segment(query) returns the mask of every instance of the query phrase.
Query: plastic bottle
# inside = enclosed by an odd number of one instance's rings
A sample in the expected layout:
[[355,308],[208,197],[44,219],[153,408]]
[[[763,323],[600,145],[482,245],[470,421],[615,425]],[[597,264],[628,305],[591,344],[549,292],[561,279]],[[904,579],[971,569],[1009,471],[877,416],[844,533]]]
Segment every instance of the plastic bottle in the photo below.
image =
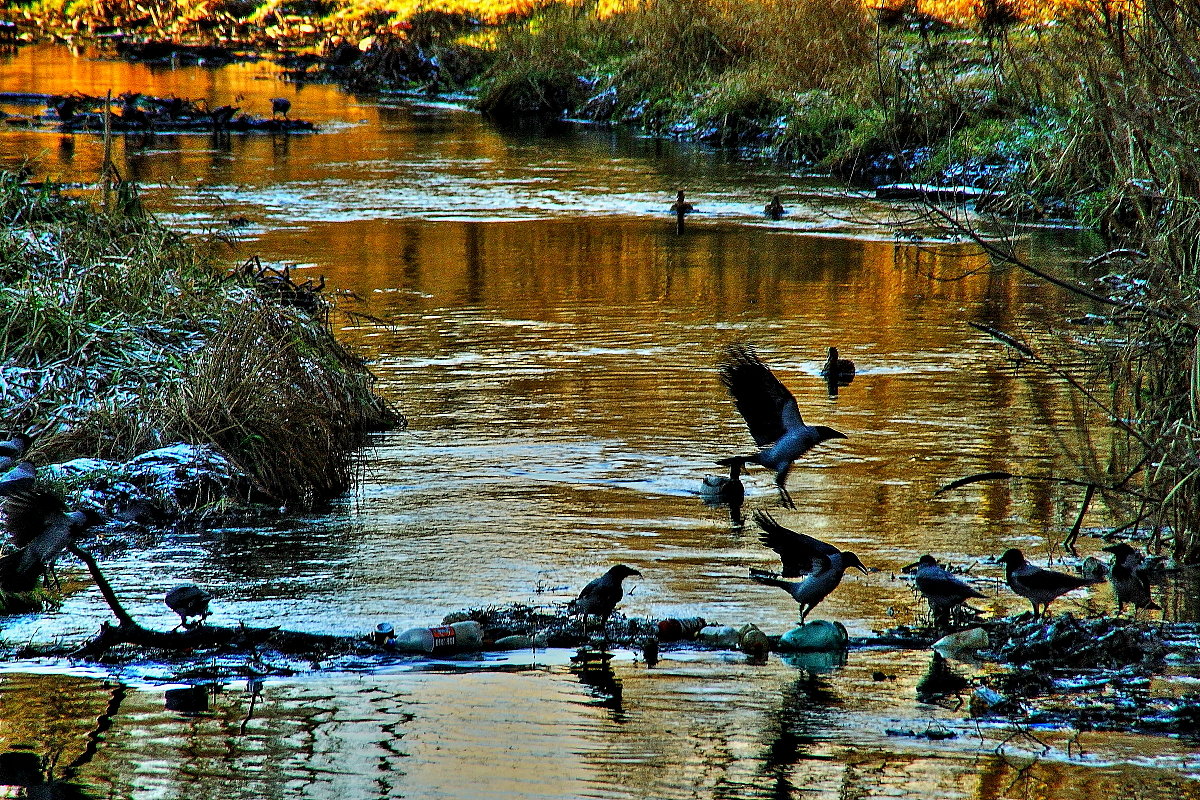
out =
[[375,644],[379,646],[383,646],[393,639],[395,635],[393,626],[389,623],[378,623],[372,634],[372,639]]
[[705,620],[700,617],[691,617],[689,618],[667,618],[658,621],[658,641],[663,642],[668,642],[694,638],[697,633],[705,626]]
[[483,643],[483,626],[475,621],[468,620],[447,625],[429,628],[412,628],[397,634],[392,642],[393,648],[405,652],[428,653],[448,653],[481,650]]
[[770,640],[758,627],[752,624],[748,624],[738,631],[738,646],[740,650],[753,658],[765,659],[770,650]]
[[696,640],[708,645],[728,649],[736,649],[738,642],[738,631],[730,626],[706,626],[697,633]]

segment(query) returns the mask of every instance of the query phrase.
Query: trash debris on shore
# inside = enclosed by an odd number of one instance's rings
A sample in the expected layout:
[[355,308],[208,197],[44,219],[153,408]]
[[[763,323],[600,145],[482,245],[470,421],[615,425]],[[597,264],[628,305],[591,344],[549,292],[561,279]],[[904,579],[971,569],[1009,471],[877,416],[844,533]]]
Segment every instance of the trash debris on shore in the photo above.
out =
[[16,127],[47,128],[59,133],[105,133],[106,118],[110,131],[120,133],[141,132],[176,133],[201,132],[258,133],[310,133],[318,131],[313,121],[275,116],[259,116],[234,105],[211,106],[204,98],[196,100],[174,96],[158,97],[128,91],[115,97],[100,97],[77,93],[57,95],[49,94],[0,92],[0,105],[43,106],[41,113],[3,117],[3,124]]

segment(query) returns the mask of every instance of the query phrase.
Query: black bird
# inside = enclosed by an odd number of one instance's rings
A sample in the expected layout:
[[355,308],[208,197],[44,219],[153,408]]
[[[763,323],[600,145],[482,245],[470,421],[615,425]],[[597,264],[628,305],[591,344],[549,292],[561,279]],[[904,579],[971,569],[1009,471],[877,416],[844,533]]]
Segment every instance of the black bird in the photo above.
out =
[[719,476],[707,476],[703,479],[699,493],[706,503],[713,504],[723,503],[731,505],[741,505],[744,500],[744,486],[740,480],[741,464],[731,464],[729,477]]
[[770,202],[764,207],[764,214],[769,218],[776,221],[782,218],[786,213],[784,206],[781,202],[778,194],[774,194]]
[[984,598],[985,596],[939,565],[933,556],[925,554],[916,563],[904,568],[904,572],[915,572],[915,583],[917,588],[927,601],[933,613],[935,627],[949,628],[951,609],[971,598]]
[[36,469],[30,461],[23,461],[0,473],[0,497],[7,497],[31,491],[36,481]]
[[719,369],[720,379],[733,398],[737,408],[745,420],[757,445],[763,449],[754,454],[723,459],[717,463],[730,467],[756,463],[775,472],[775,481],[785,506],[795,508],[794,503],[786,488],[786,481],[793,462],[818,444],[833,438],[846,438],[844,434],[826,426],[811,426],[804,423],[792,394],[748,346],[737,344],[728,347]]
[[271,99],[272,107],[272,114],[274,118],[277,114],[282,114],[286,120],[292,104],[288,98],[280,97]]
[[209,116],[215,129],[221,129],[228,126],[237,112],[239,111],[239,107],[228,105],[224,105],[211,110]]
[[7,458],[12,459],[14,463],[20,459],[27,451],[32,444],[33,440],[32,437],[24,433],[17,433],[11,435],[9,439],[0,442],[0,458]]
[[676,230],[677,234],[682,234],[684,230],[685,218],[686,215],[695,211],[694,206],[685,200],[684,190],[679,190],[675,201],[670,208],[671,212],[675,214],[676,220]]
[[63,497],[48,490],[41,489],[22,493],[8,498],[4,505],[5,526],[9,535],[10,544],[16,549],[0,558],[0,588],[16,592],[33,590],[41,577],[49,576],[57,559],[73,540],[91,527],[102,522],[102,518],[93,511],[67,511]]
[[670,210],[677,215],[682,215],[695,212],[696,210],[694,206],[685,200],[685,194],[684,190],[678,190],[676,201],[671,205]]
[[853,379],[856,369],[854,362],[848,359],[840,358],[837,347],[828,347],[827,359],[821,370],[821,375],[828,379],[835,378],[847,385]]
[[[209,614],[209,604],[212,596],[204,589],[192,584],[184,584],[173,589],[165,595],[165,602],[181,619],[180,626],[189,629],[199,626]],[[188,622],[188,617],[198,617],[192,623]]]
[[760,537],[761,542],[778,553],[782,564],[782,578],[809,575],[804,581],[788,581],[764,571],[751,568],[750,577],[757,582],[781,588],[788,592],[799,605],[801,613],[800,623],[804,624],[807,615],[839,585],[846,569],[853,567],[867,574],[867,569],[853,552],[840,550],[835,546],[779,525],[770,515],[762,511],[756,511],[752,518],[763,531]]
[[1051,601],[1063,594],[1097,582],[1095,578],[1078,576],[1040,568],[1027,562],[1021,550],[1014,548],[1009,548],[996,560],[1006,565],[1006,580],[1014,592],[1026,598],[1031,602],[1035,619],[1043,614]]
[[1118,614],[1122,613],[1125,603],[1133,604],[1135,611],[1139,609],[1161,610],[1153,601],[1150,590],[1150,569],[1143,553],[1125,543],[1119,543],[1102,549],[1113,554],[1109,572],[1109,578],[1118,606]]
[[589,582],[582,590],[579,595],[569,606],[569,613],[582,615],[586,633],[586,619],[589,615],[601,618],[601,630],[623,595],[622,580],[629,576],[641,576],[640,572],[624,564],[618,564],[609,569],[605,574]]

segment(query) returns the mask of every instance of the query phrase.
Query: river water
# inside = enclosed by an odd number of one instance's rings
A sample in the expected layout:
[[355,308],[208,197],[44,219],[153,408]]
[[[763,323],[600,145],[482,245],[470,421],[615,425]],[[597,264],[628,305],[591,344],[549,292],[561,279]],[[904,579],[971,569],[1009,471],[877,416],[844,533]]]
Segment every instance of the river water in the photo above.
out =
[[[985,469],[1059,475],[1106,458],[1080,435],[1081,413],[1059,382],[1009,361],[1003,349],[965,323],[1039,327],[1081,311],[1021,272],[993,270],[971,244],[940,239],[892,208],[764,162],[590,126],[498,129],[459,105],[406,97],[356,98],[330,86],[283,84],[269,63],[159,70],[37,46],[0,60],[0,91],[176,94],[268,115],[272,96],[290,97],[293,116],[316,121],[320,134],[284,136],[133,135],[116,139],[117,168],[140,182],[147,207],[174,226],[217,240],[230,265],[253,254],[326,281],[354,313],[337,316],[340,337],[370,360],[382,393],[409,417],[408,429],[379,435],[362,454],[359,488],[327,514],[290,517],[259,527],[176,533],[105,561],[105,571],[135,617],[169,628],[162,592],[185,580],[214,591],[214,621],[343,634],[435,623],[455,609],[510,603],[561,604],[614,562],[640,569],[621,607],[629,616],[693,616],[780,633],[795,623],[795,604],[779,590],[747,581],[748,567],[771,568],[775,556],[723,509],[704,506],[696,492],[717,459],[753,445],[715,374],[717,355],[728,342],[751,342],[795,394],[806,419],[848,434],[806,456],[789,481],[798,509],[781,509],[768,473],[750,472],[746,510],[769,509],[782,523],[856,551],[875,572],[851,575],[816,613],[862,635],[912,620],[919,607],[897,571],[925,552],[971,569],[990,615],[1022,610],[989,559],[1013,545],[1044,563],[1076,516],[1080,492],[1038,482],[990,483],[933,497],[940,484]],[[973,724],[963,708],[917,702],[931,664],[929,652],[863,649],[829,672],[777,657],[758,667],[736,654],[669,652],[651,669],[633,652],[617,652],[608,669],[580,669],[567,651],[520,652],[467,661],[335,665],[265,682],[260,696],[226,680],[207,714],[184,717],[163,708],[170,666],[17,662],[0,673],[0,751],[36,754],[57,791],[110,797],[735,798],[745,797],[1200,798],[1200,759],[1186,741]],[[99,138],[0,127],[0,165],[29,164],[35,176],[91,184],[102,160]],[[6,641],[82,639],[107,618],[107,607],[80,576],[59,612],[4,621]],[[1041,266],[1057,270],[1091,243],[1076,233],[1023,231],[1018,246]],[[817,374],[830,344],[859,366],[854,380],[834,397]],[[1113,603],[1104,588],[1058,600],[1056,610],[1111,611]],[[666,210],[680,186],[699,210],[679,236]],[[780,192],[791,213],[776,224],[757,213],[771,192]],[[956,734],[940,742],[893,734],[931,729]],[[1103,544],[1084,537],[1084,555]]]

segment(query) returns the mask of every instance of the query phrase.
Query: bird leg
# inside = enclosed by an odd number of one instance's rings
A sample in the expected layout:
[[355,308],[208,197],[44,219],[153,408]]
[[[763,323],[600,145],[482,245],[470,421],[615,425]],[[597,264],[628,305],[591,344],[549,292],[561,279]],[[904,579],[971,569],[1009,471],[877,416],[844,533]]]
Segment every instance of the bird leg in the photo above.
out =
[[790,467],[790,465],[777,473],[775,481],[780,494],[782,504],[787,508],[793,509],[796,507],[792,498],[786,487],[786,483]]

